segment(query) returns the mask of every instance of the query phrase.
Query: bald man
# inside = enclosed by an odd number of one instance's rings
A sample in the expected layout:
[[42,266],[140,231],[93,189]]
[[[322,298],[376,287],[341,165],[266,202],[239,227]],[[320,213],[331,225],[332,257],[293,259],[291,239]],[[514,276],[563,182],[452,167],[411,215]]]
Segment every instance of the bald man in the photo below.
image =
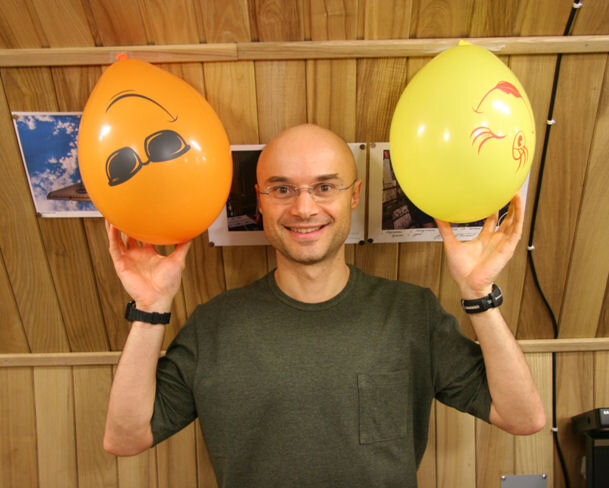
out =
[[135,455],[172,435],[198,417],[220,487],[416,487],[416,471],[426,446],[430,407],[433,398],[492,423],[509,432],[522,435],[540,430],[546,421],[541,402],[522,353],[497,308],[495,278],[512,256],[522,229],[523,211],[520,197],[513,198],[510,213],[496,231],[496,216],[488,218],[479,237],[468,244],[456,240],[448,223],[439,222],[450,271],[466,300],[486,299],[484,309],[471,316],[479,345],[462,336],[455,318],[444,312],[430,291],[405,283],[372,277],[345,263],[344,244],[350,228],[351,211],[359,204],[361,188],[351,152],[345,142],[330,131],[313,125],[301,125],[282,132],[267,145],[258,162],[256,189],[267,238],[276,250],[277,268],[263,278],[243,288],[227,292],[198,307],[168,349],[166,356],[158,360],[164,332],[162,325],[153,324],[166,314],[178,289],[189,243],[178,246],[169,258],[158,255],[152,246],[121,241],[117,230],[108,225],[110,252],[118,274],[142,315],[136,315],[112,384],[104,442],[105,449],[117,455]]

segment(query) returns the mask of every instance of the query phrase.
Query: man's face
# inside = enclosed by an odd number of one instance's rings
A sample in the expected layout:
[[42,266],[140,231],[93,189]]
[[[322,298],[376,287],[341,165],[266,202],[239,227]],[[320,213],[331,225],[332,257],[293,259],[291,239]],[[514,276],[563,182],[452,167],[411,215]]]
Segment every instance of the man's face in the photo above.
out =
[[[338,192],[335,198],[325,201],[318,201],[305,189],[291,199],[278,200],[269,195],[259,194],[259,205],[264,221],[264,233],[271,244],[285,259],[302,264],[315,264],[334,257],[342,251],[351,226],[351,213],[359,201],[362,182],[358,180],[351,188]],[[301,187],[310,187],[321,182],[331,183],[341,188],[351,185],[356,178],[354,164],[348,148],[343,142],[331,133],[316,127],[304,126],[291,130],[277,142],[271,143],[261,158],[258,167],[258,192],[265,192],[270,185],[285,184]]]

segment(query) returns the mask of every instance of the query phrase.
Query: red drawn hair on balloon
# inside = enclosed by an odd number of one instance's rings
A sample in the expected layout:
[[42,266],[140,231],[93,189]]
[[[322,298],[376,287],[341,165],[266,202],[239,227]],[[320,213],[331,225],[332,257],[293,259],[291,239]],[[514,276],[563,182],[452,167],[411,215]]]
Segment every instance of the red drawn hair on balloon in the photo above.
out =
[[512,84],[506,81],[500,81],[497,85],[486,93],[482,98],[478,105],[473,111],[477,113],[482,113],[479,109],[482,104],[488,95],[490,95],[494,90],[499,90],[507,94],[511,94],[517,98],[522,98],[522,96],[517,88]]
[[[522,166],[526,166],[529,152],[526,143],[523,131],[518,131],[513,140],[511,151],[512,157],[518,164],[517,172]],[[482,125],[475,128],[470,134],[470,138],[472,138],[472,146],[479,142],[478,153],[479,155],[483,145],[488,141],[492,139],[502,139],[506,136],[497,134],[486,125]],[[520,99],[524,101],[522,95],[514,85],[506,81],[500,81],[496,86],[491,89],[483,96],[478,105],[473,111],[479,114],[484,113],[480,109],[483,103],[490,94],[497,90]]]

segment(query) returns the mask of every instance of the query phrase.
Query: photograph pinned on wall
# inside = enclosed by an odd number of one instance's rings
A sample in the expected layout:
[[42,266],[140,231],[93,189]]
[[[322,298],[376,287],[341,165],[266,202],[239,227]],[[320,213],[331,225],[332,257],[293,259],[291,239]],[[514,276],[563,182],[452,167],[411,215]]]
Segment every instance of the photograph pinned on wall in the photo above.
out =
[[50,113],[46,112],[13,112],[12,116],[36,212],[43,217],[102,217],[91,201],[81,179],[77,159],[77,140],[81,114],[77,112]]
[[[227,204],[219,216],[209,228],[208,233],[210,244],[218,246],[241,245],[269,245],[263,231],[263,219],[258,210],[257,196],[255,191],[257,162],[264,145],[231,145],[233,161],[233,182]],[[361,202],[352,213],[352,219],[351,230],[346,242],[352,244],[360,243],[364,240],[365,202],[364,190],[366,186],[366,144],[350,143],[349,146],[354,156],[359,176],[363,180]]]
[[[403,242],[418,241],[442,241],[441,237],[433,218],[414,205],[399,186],[392,168],[389,143],[370,143],[369,192],[368,238],[377,243]],[[461,224],[453,224],[453,231],[459,240],[466,241],[474,238],[479,234],[484,220]],[[499,210],[499,224],[507,214],[509,203]],[[526,201],[529,179],[528,176],[521,190],[522,198]]]

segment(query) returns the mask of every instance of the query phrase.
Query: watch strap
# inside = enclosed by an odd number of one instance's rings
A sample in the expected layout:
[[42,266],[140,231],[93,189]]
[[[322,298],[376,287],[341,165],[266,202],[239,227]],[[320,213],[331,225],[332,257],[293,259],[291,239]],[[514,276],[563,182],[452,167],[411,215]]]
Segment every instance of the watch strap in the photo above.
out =
[[467,300],[463,299],[460,301],[465,312],[469,314],[481,313],[491,308],[499,307],[503,302],[503,294],[499,287],[495,284],[493,284],[491,293],[485,296],[480,298]]
[[164,313],[152,312],[152,313],[139,310],[136,307],[135,301],[130,301],[126,307],[125,314],[125,318],[131,322],[136,321],[152,324],[154,325],[161,324],[165,325],[169,323],[171,315],[171,312]]

